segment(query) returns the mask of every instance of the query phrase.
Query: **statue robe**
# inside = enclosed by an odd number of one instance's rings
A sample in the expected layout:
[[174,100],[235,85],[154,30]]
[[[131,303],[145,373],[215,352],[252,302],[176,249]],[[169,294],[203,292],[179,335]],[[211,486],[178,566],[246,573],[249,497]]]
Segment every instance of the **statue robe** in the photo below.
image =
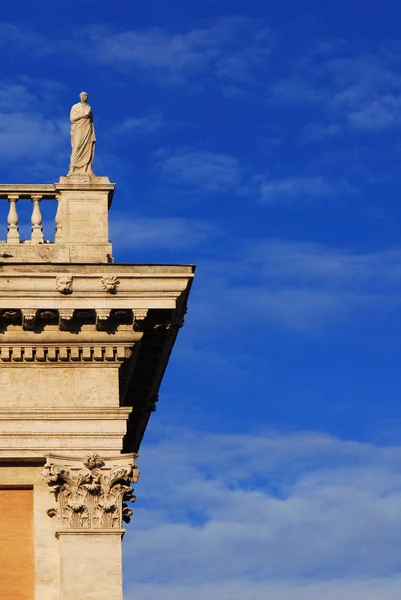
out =
[[95,140],[95,133],[93,121],[93,115],[91,107],[86,104],[78,103],[72,106],[70,114],[71,126],[71,140],[72,150],[70,164],[70,174],[80,174],[78,173],[92,174],[92,166],[94,154]]

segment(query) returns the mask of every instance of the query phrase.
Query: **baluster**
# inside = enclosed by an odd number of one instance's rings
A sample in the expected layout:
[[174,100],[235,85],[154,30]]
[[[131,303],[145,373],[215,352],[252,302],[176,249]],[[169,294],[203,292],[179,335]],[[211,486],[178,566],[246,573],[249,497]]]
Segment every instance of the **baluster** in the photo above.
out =
[[18,222],[18,215],[16,205],[18,201],[19,197],[16,193],[8,196],[8,199],[10,206],[7,220],[8,224],[7,243],[19,243],[20,240]]
[[43,243],[44,239],[43,234],[42,220],[42,216],[40,208],[40,204],[42,197],[38,195],[32,195],[33,208],[31,220],[32,228],[31,243],[36,244]]
[[57,209],[55,217],[55,236],[54,241],[56,242],[61,242],[62,232],[61,210],[61,197],[59,194],[56,199],[57,201]]

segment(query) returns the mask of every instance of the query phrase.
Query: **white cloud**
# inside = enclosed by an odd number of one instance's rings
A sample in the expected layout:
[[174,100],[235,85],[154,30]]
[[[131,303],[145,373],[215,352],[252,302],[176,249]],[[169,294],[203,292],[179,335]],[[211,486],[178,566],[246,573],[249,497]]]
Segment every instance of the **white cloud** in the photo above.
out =
[[[125,555],[127,592],[155,598],[183,598],[186,591],[193,587],[201,600],[207,597],[238,598],[246,590],[246,597],[258,599],[268,592],[275,598],[287,598],[299,588],[300,598],[311,599],[324,592],[330,597],[371,599],[379,589],[393,591],[398,580],[401,484],[401,447],[382,448],[367,444],[342,441],[323,434],[304,433],[284,434],[269,432],[257,435],[239,434],[211,434],[199,431],[177,430],[168,427],[165,433],[141,450],[142,479],[136,490],[139,500],[131,531],[125,540]],[[135,573],[130,577],[130,564],[135,564]]]
[[203,582],[196,585],[152,584],[142,584],[129,586],[125,594],[126,600],[135,600],[138,596],[143,600],[185,600],[189,597],[193,600],[250,600],[389,600],[399,600],[401,577],[388,577],[383,579],[348,580],[344,579],[306,582],[297,580],[290,580],[274,581],[267,583],[233,578],[223,583],[213,583]]
[[57,104],[54,100],[61,86],[54,82],[43,80],[34,81],[27,78],[18,78],[14,82],[6,81],[0,82],[0,155],[4,165],[18,166],[19,161],[24,160],[25,168],[32,172],[32,169],[44,170],[46,162],[48,167],[54,164],[55,157],[66,160],[66,170],[68,166],[68,157],[64,155],[63,150],[66,155],[69,148],[69,120],[60,118],[57,108]]
[[[237,247],[237,254],[226,261],[201,262],[198,276],[205,280],[192,300],[193,323],[204,336],[207,331],[204,327],[210,314],[214,314],[216,327],[231,328],[233,322],[239,327],[257,323],[259,326],[287,328],[304,332],[308,332],[332,323],[341,323],[350,317],[368,313],[373,310],[384,315],[401,303],[401,250],[397,248],[367,253],[343,250],[306,242],[288,242],[281,240],[272,240],[271,242],[251,243],[246,247]],[[215,290],[212,295],[201,290]],[[240,319],[238,314],[239,306],[241,314]]]
[[312,176],[292,176],[290,175],[278,178],[270,177],[260,174],[252,177],[248,183],[238,190],[241,195],[249,196],[258,200],[263,203],[273,205],[277,204],[286,205],[296,202],[308,203],[312,201],[317,201],[332,198],[340,199],[345,196],[348,197],[358,194],[358,190],[346,179],[342,178],[326,178],[320,175]]
[[325,138],[329,135],[347,134],[354,130],[370,132],[381,131],[393,126],[401,124],[400,112],[401,102],[401,79],[398,68],[399,57],[394,49],[381,49],[376,52],[366,53],[356,53],[351,44],[337,43],[328,47],[325,52],[312,52],[296,61],[290,73],[273,83],[270,90],[268,102],[292,105],[313,105],[315,111],[323,110],[322,116],[323,122],[313,122],[306,130],[304,138],[308,139],[308,133],[314,136],[314,141]]
[[162,115],[158,112],[153,112],[155,113],[140,117],[128,117],[114,127],[111,133],[115,135],[123,135],[132,132],[136,134],[147,134],[159,132],[164,124]]
[[31,29],[18,27],[17,25],[7,22],[0,22],[0,48],[4,54],[8,52],[12,54],[18,51],[20,52],[30,50],[33,48],[39,48],[43,40],[41,36],[33,32]]
[[4,162],[16,162],[17,160],[24,159],[31,163],[36,163],[41,161],[45,157],[50,157],[54,152],[62,150],[63,147],[67,148],[68,132],[68,128],[63,121],[48,118],[43,114],[36,112],[7,114],[0,113],[0,156]]
[[189,185],[202,190],[213,193],[221,193],[232,189],[237,186],[240,180],[241,171],[239,163],[235,158],[229,155],[218,153],[189,150],[184,150],[172,152],[162,150],[158,154],[158,161],[155,167],[157,172],[172,182],[184,185]]
[[343,131],[342,126],[338,123],[333,123],[325,124],[317,122],[312,122],[307,125],[304,129],[302,135],[303,139],[307,141],[325,141],[336,136],[340,135]]
[[111,214],[110,223],[111,238],[113,242],[113,248],[118,251],[127,248],[156,248],[171,249],[191,247],[207,242],[220,236],[221,232],[214,224],[204,220],[174,217],[161,218],[129,217],[120,218],[115,214]]
[[212,81],[245,83],[255,79],[255,71],[266,68],[272,45],[272,36],[260,22],[240,17],[227,17],[200,27],[180,32],[171,32],[157,28],[116,31],[106,27],[92,26],[78,33],[73,41],[61,43],[61,49],[79,53],[85,43],[85,55],[91,60],[105,64],[114,69],[136,69],[141,71],[144,76],[160,83],[177,84],[196,78],[198,85],[200,78],[205,83]]
[[349,122],[357,129],[368,131],[382,130],[387,128],[400,122],[401,96],[396,98],[393,96],[384,96],[354,110],[349,113],[348,118]]
[[355,289],[366,283],[370,283],[377,288],[380,281],[384,281],[389,284],[401,282],[401,251],[399,247],[371,253],[353,252],[328,247],[324,245],[310,242],[290,242],[282,240],[272,240],[252,245],[244,259],[244,268],[263,269],[263,274],[271,279],[298,281],[305,283],[332,284]]
[[264,181],[260,187],[260,194],[259,199],[263,202],[272,203],[289,202],[301,198],[306,200],[311,199],[318,199],[335,195],[335,189],[332,184],[327,181],[322,177],[317,177],[289,177]]

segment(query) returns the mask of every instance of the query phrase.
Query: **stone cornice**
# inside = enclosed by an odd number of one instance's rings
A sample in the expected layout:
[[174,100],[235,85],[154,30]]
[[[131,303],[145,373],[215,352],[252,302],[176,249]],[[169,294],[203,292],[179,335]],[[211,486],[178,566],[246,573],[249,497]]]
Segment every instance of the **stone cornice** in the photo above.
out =
[[41,421],[46,420],[55,421],[82,421],[80,420],[88,421],[96,419],[97,421],[110,420],[120,420],[125,421],[133,409],[130,407],[116,407],[118,408],[102,407],[100,412],[98,407],[90,408],[91,407],[79,408],[75,407],[71,408],[44,408],[38,407],[34,409],[24,408],[0,408],[0,421]]
[[193,277],[193,267],[184,265],[163,266],[153,265],[97,265],[60,264],[56,266],[42,263],[22,264],[18,263],[8,264],[2,263],[0,267],[0,309],[16,308],[25,309],[57,308],[62,307],[66,309],[83,308],[83,304],[92,308],[109,308],[142,309],[175,308],[177,301],[186,291]]

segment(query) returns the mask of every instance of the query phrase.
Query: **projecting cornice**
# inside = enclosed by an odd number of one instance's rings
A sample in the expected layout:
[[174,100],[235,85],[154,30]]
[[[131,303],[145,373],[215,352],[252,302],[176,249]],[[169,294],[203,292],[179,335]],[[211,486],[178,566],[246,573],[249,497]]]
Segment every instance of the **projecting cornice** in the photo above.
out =
[[82,309],[86,307],[93,309],[174,309],[179,296],[184,293],[193,277],[193,267],[185,265],[164,266],[160,265],[112,265],[100,264],[81,265],[77,264],[55,265],[36,263],[26,264],[15,263],[11,264],[0,264],[0,309],[60,309]]
[[[35,391],[45,378],[49,387],[58,368],[63,377],[48,402],[62,409],[71,394],[79,393],[82,402],[119,406],[129,414],[128,427],[116,433],[98,430],[99,435],[92,434],[89,420],[83,432],[64,437],[60,436],[32,438],[25,431],[23,441],[15,437],[12,423],[6,426],[3,433],[4,447],[0,447],[0,457],[14,457],[18,444],[24,446],[26,455],[35,457],[46,449],[65,447],[67,443],[86,450],[101,448],[105,453],[123,448],[125,452],[137,451],[150,416],[155,409],[160,385],[179,329],[183,324],[187,300],[194,274],[194,267],[185,265],[148,265],[12,263],[0,265],[0,367],[6,370],[18,369],[18,378],[27,385],[19,401],[21,408],[44,404]],[[106,370],[114,382],[110,392],[105,388],[95,392],[91,380],[94,367],[105,382]],[[6,396],[8,404],[14,393],[10,382]],[[71,418],[74,419],[74,409],[71,405]]]

